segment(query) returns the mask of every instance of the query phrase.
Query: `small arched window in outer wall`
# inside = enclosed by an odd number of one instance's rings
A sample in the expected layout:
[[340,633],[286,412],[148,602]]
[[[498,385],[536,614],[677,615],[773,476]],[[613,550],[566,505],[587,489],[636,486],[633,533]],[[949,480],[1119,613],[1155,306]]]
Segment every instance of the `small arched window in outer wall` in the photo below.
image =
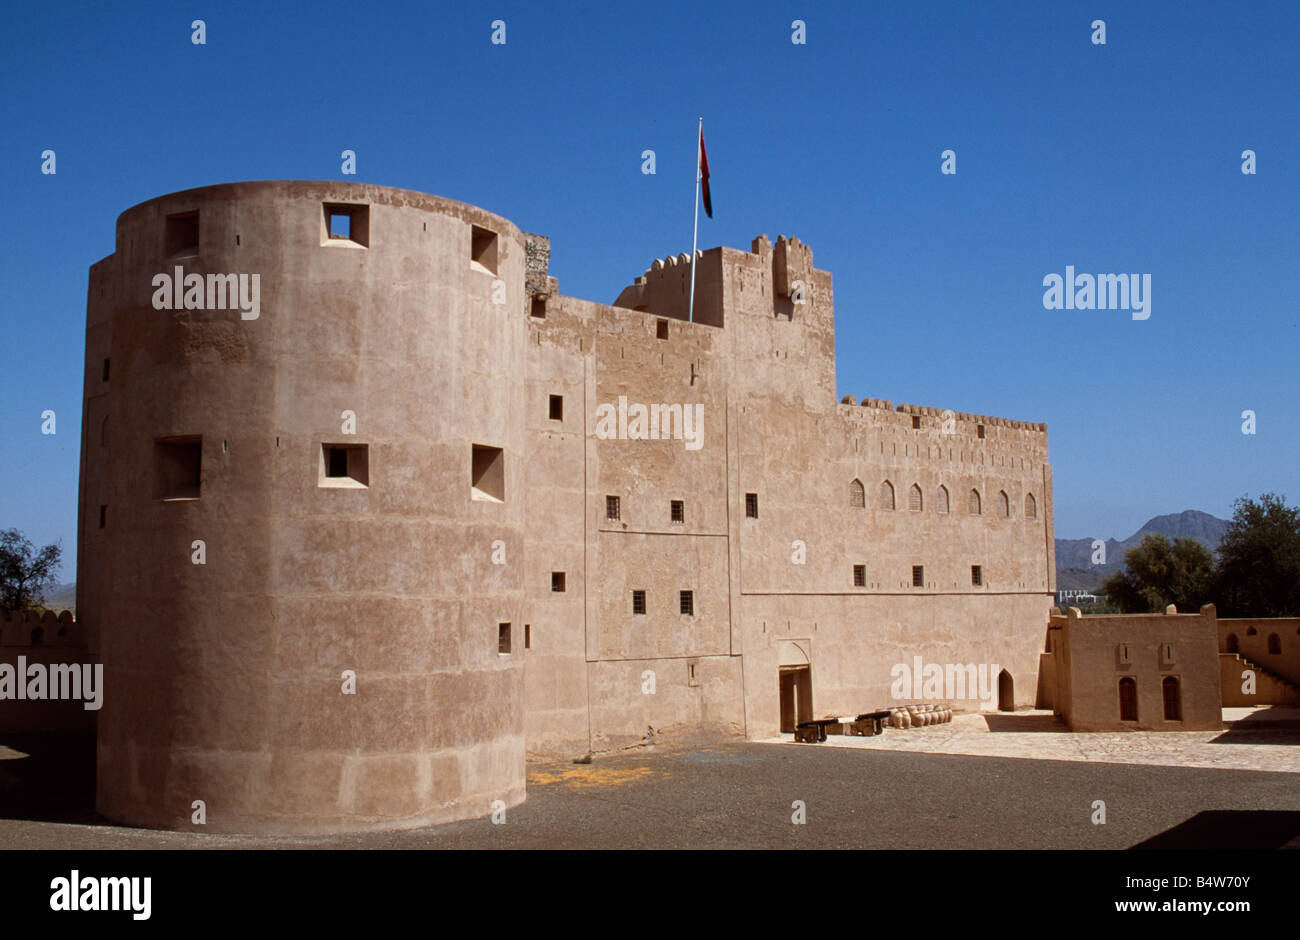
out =
[[895,499],[894,488],[890,482],[887,480],[881,484],[879,497],[881,509],[892,510],[895,508]]
[[936,512],[946,514],[950,512],[950,504],[949,493],[945,486],[939,485],[936,495]]
[[1268,637],[1268,651],[1270,654],[1277,655],[1281,654],[1280,638],[1278,633],[1271,633]]
[[968,499],[968,511],[970,514],[977,515],[981,514],[981,500],[980,495],[977,489],[972,489],[969,494]]
[[1025,497],[1024,506],[1024,516],[1031,519],[1036,518],[1037,513],[1036,500],[1032,493],[1027,493]]
[[850,484],[850,508],[865,508],[865,490],[863,485],[859,479],[853,479]]
[[998,509],[999,515],[1003,518],[1009,518],[1009,499],[1005,491],[1000,491],[998,495]]
[[923,510],[923,497],[921,489],[918,485],[914,483],[909,490],[909,510],[918,512]]

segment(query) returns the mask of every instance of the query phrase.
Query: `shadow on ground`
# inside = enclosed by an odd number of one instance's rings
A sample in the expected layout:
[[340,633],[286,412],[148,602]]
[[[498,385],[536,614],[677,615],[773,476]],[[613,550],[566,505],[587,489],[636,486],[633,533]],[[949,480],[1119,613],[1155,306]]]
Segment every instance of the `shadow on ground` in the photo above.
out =
[[1180,824],[1132,846],[1131,849],[1183,850],[1201,849],[1224,850],[1272,850],[1300,837],[1300,812],[1259,810],[1255,811],[1206,811],[1198,813]]
[[1050,732],[1059,733],[1069,732],[1060,717],[1050,714],[985,713],[984,718],[990,732],[1028,733]]
[[48,822],[103,824],[104,820],[95,813],[95,735],[75,733],[42,733],[38,734],[0,734],[0,819],[15,819]]

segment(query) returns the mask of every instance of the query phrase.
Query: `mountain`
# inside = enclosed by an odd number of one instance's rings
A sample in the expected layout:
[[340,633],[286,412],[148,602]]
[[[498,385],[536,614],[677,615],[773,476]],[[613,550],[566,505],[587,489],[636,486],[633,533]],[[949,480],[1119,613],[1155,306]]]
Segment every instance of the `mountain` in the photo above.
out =
[[1170,538],[1192,538],[1202,543],[1212,552],[1216,550],[1228,526],[1228,521],[1200,511],[1187,510],[1180,513],[1157,516],[1149,520],[1133,534],[1124,540],[1105,539],[1105,564],[1092,564],[1093,542],[1091,538],[1055,540],[1058,590],[1096,588],[1106,576],[1121,569],[1126,551],[1138,545],[1146,533],[1162,534]]
[[76,586],[75,582],[64,584],[57,584],[45,592],[43,603],[45,607],[58,611],[65,609],[73,610],[75,615]]

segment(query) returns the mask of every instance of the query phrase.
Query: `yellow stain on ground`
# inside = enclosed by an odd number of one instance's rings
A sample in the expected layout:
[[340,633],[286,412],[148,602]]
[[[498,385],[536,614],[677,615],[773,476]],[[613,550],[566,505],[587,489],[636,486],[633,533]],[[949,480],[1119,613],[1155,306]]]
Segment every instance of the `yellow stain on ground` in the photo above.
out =
[[574,787],[619,786],[647,778],[653,774],[651,768],[645,765],[630,767],[617,767],[594,763],[583,765],[557,766],[533,769],[528,772],[528,784],[533,785],[545,785],[559,783]]

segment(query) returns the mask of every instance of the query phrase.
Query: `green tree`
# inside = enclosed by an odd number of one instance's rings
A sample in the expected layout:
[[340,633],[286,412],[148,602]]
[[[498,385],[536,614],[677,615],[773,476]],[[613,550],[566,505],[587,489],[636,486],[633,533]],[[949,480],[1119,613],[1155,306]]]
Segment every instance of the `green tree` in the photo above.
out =
[[40,599],[43,590],[54,583],[54,576],[61,559],[61,547],[57,544],[48,545],[36,552],[33,544],[16,529],[0,531],[0,609],[11,610],[28,610]]
[[1287,507],[1284,498],[1272,493],[1265,493],[1256,501],[1245,496],[1235,501],[1233,517],[1218,549],[1216,598],[1220,616],[1243,617],[1300,617],[1300,507]]
[[1200,542],[1189,538],[1176,538],[1172,542],[1163,534],[1147,533],[1140,544],[1126,551],[1124,569],[1106,578],[1099,590],[1107,596],[1109,602],[1127,613],[1160,613],[1171,603],[1184,612],[1196,611],[1211,598],[1215,582],[1214,556]]

